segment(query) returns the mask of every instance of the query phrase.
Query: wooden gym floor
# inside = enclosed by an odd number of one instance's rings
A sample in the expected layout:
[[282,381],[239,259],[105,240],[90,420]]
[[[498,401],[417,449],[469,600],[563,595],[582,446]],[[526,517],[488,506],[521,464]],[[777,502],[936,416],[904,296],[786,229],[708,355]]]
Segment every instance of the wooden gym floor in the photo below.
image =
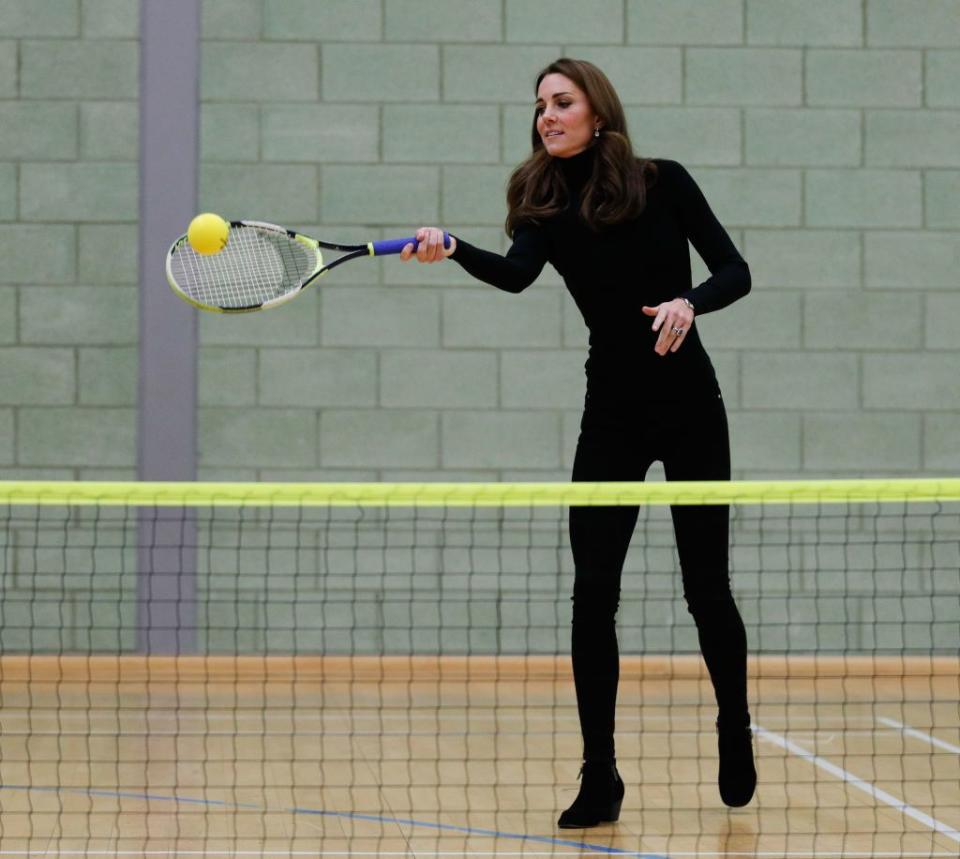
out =
[[656,857],[956,857],[960,852],[960,666],[957,659],[756,659],[751,664],[751,695],[760,781],[756,798],[745,809],[727,810],[717,794],[713,694],[696,658],[624,658],[617,714],[618,764],[628,789],[619,823],[582,831],[556,829],[556,815],[576,796],[580,741],[573,688],[565,658],[340,658],[3,656],[0,664],[0,855],[75,856],[293,856],[297,855],[512,856],[630,855]]

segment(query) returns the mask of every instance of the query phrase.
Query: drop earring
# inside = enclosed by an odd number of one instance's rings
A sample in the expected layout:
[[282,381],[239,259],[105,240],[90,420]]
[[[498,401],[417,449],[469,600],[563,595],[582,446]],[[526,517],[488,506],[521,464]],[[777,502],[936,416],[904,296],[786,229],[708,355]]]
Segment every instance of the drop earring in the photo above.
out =
[[594,138],[599,138],[600,134],[600,132],[599,127],[595,127],[594,135]]

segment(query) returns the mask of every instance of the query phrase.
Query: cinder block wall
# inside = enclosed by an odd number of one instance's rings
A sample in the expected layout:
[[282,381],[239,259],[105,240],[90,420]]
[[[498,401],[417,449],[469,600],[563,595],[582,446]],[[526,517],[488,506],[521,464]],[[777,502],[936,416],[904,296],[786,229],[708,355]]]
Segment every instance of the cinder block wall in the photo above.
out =
[[9,0],[0,5],[0,476],[6,478],[56,479],[134,477],[137,367],[138,69],[138,3],[133,0]]
[[[403,234],[423,223],[441,224],[484,247],[505,249],[503,183],[527,150],[534,75],[559,54],[591,58],[607,71],[622,95],[638,152],[684,162],[751,265],[755,289],[746,301],[698,321],[721,378],[731,415],[735,477],[953,474],[960,464],[960,370],[955,332],[960,326],[960,4],[952,0],[689,0],[204,0],[200,206],[233,217],[257,217],[348,241]],[[200,359],[200,476],[211,480],[567,479],[572,460],[582,399],[586,330],[554,271],[519,297],[473,282],[452,262],[427,267],[390,260],[353,263],[283,310],[240,318],[202,316]],[[129,478],[135,474],[138,0],[7,0],[0,7],[0,472],[4,477]],[[708,274],[693,251],[697,281]]]

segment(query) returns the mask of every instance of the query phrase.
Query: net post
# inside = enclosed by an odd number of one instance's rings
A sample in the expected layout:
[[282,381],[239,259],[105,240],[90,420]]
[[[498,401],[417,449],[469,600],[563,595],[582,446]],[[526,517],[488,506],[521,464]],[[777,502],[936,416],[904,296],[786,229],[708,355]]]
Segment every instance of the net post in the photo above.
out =
[[[168,0],[162,4],[140,0],[140,185],[139,362],[137,474],[139,481],[196,480],[197,314],[187,303],[174,300],[163,282],[168,239],[181,233],[196,211],[199,147],[200,0]],[[196,651],[196,547],[194,514],[189,507],[169,509],[138,507],[138,646],[148,653],[188,653]],[[179,547],[165,545],[170,528],[184,539]]]

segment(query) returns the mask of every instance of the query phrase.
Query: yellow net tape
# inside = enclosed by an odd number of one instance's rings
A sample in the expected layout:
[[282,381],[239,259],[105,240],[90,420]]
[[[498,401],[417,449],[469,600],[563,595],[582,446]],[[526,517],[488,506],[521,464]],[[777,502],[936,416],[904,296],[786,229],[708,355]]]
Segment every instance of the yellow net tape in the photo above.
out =
[[262,483],[39,481],[0,481],[0,505],[90,505],[207,507],[212,506],[290,506],[521,507],[554,506],[737,504],[813,504],[883,502],[931,502],[960,500],[960,478],[769,481],[544,483],[532,482],[474,483]]

